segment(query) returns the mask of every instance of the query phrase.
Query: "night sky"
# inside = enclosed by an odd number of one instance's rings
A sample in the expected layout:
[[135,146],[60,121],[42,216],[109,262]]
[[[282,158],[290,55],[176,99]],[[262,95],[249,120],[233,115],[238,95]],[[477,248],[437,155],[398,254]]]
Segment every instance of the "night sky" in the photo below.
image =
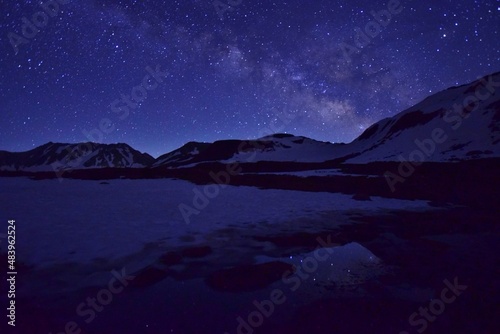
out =
[[[430,94],[457,84],[463,84],[500,69],[500,1],[480,0],[400,1],[368,1],[288,1],[224,0],[215,2],[211,0],[151,1],[82,1],[53,0],[44,3],[48,14],[38,13],[43,9],[39,1],[2,1],[0,25],[0,150],[23,151],[48,142],[82,142],[91,140],[106,143],[125,142],[137,149],[158,156],[191,141],[257,138],[271,132],[286,132],[332,142],[349,142],[374,122],[393,115],[418,102]],[[371,11],[379,12],[378,23]]]

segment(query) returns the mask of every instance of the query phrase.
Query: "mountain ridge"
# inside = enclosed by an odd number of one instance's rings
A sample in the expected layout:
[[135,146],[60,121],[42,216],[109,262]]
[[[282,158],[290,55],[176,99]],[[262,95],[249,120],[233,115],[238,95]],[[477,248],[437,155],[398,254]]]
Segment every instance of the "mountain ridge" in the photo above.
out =
[[127,168],[139,168],[148,166],[154,161],[153,157],[146,153],[139,152],[127,144],[122,143],[112,144],[101,144],[90,142],[78,143],[74,144],[49,142],[31,150],[20,152],[16,152],[0,151],[0,170],[13,171],[29,171],[33,172],[50,171],[62,169],[75,169],[116,167]]
[[283,133],[277,133],[256,139],[244,140],[228,139],[215,141],[211,143],[191,141],[174,150],[155,158],[148,154],[139,152],[126,143],[104,144],[89,142],[72,144],[48,142],[29,151],[19,152],[0,151],[0,170],[9,171],[29,171],[33,172],[65,169],[108,168],[176,168],[189,167],[201,163],[236,163],[269,162],[316,163],[334,160],[357,164],[361,164],[380,161],[398,161],[405,160],[445,162],[496,157],[500,157],[500,94],[497,89],[500,85],[500,71],[466,84],[452,87],[431,95],[413,106],[404,110],[392,117],[385,118],[373,124],[354,140],[348,144],[317,141],[307,137]]

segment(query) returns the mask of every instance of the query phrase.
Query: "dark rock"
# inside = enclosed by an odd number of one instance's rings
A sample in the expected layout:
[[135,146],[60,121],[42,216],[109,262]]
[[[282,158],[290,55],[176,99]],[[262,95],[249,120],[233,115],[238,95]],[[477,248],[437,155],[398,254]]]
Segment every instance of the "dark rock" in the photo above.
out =
[[162,264],[169,265],[173,265],[181,263],[182,259],[182,257],[179,253],[173,252],[168,252],[160,257],[159,260]]
[[194,258],[198,258],[203,257],[211,253],[212,253],[212,251],[211,247],[207,246],[202,246],[198,247],[195,247],[184,249],[181,254],[185,257]]
[[295,269],[293,265],[278,261],[274,261],[268,263],[249,265],[245,265],[217,271],[210,275],[206,280],[207,285],[216,290],[230,292],[250,291],[264,288],[276,281],[280,280],[285,272],[289,271],[294,273]]
[[132,286],[139,287],[144,287],[151,286],[163,280],[169,276],[169,272],[152,266],[149,266],[133,274],[135,277],[131,283]]

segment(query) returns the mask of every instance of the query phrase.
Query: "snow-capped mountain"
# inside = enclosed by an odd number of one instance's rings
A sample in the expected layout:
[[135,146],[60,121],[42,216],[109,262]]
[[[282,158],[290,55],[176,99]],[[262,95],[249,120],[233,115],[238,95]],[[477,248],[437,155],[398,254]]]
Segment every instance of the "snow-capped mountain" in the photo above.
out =
[[351,152],[356,153],[355,157],[347,160],[348,163],[364,163],[376,161],[398,161],[402,159],[413,161],[434,161],[439,162],[465,160],[493,157],[500,157],[500,71],[475,81],[469,84],[451,88],[432,95],[416,105],[391,118],[384,119],[374,124],[348,146]]
[[359,164],[381,161],[392,161],[397,162],[402,160],[446,162],[495,157],[500,157],[500,71],[468,84],[447,89],[431,96],[414,106],[390,118],[384,119],[374,124],[350,144],[334,144],[288,134],[276,134],[253,140],[223,140],[210,143],[190,142],[179,148],[156,159],[125,144],[113,144],[109,145],[92,143],[70,144],[48,143],[29,151],[16,153],[0,151],[0,170],[9,171],[51,171],[65,169],[79,169],[117,167],[130,167],[134,168],[149,167],[170,168],[189,167],[206,162],[233,163],[279,162],[316,163],[331,161]]
[[212,143],[198,143],[192,142],[174,151],[160,157],[155,162],[154,167],[166,166],[170,167],[191,166],[195,164],[204,162],[241,163],[250,163],[264,161],[297,162],[322,162],[330,159],[340,152],[344,152],[346,144],[334,144],[327,142],[322,142],[300,136],[296,136],[289,134],[276,134],[253,140],[223,140]]
[[216,161],[226,163],[249,163],[265,161],[296,162],[321,162],[333,160],[356,164],[380,161],[399,161],[403,160],[445,162],[494,157],[500,157],[500,72],[485,77],[465,85],[450,88],[432,95],[416,105],[390,118],[384,119],[374,124],[350,144],[335,144],[287,134],[277,134],[250,141],[227,140],[208,144],[192,143],[167,155],[177,159],[158,159],[154,166],[177,166],[185,165],[192,166],[197,163]]
[[152,156],[138,151],[126,144],[99,144],[95,143],[67,144],[49,142],[46,144],[25,152],[12,152],[0,151],[0,170],[9,171],[52,171],[64,169],[75,169],[98,168],[112,167],[119,168],[127,167],[138,168],[149,166],[154,160]]

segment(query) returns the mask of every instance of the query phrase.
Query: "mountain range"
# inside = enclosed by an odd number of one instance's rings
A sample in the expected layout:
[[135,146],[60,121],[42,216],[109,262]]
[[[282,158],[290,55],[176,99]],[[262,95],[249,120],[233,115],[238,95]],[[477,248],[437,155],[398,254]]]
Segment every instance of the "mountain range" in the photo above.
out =
[[179,148],[155,159],[147,153],[142,153],[123,143],[115,144],[81,143],[77,144],[49,143],[25,152],[14,152],[0,151],[0,171],[46,172],[50,171],[109,168],[166,168],[170,169],[191,167],[205,163],[254,163],[261,162],[318,163],[333,161],[351,164],[363,164],[375,162],[391,162],[406,161],[451,162],[500,157],[500,71],[465,85],[450,88],[432,95],[414,106],[394,116],[375,123],[349,144],[336,144],[288,134],[276,134],[253,140],[223,140],[210,143],[190,142]]

